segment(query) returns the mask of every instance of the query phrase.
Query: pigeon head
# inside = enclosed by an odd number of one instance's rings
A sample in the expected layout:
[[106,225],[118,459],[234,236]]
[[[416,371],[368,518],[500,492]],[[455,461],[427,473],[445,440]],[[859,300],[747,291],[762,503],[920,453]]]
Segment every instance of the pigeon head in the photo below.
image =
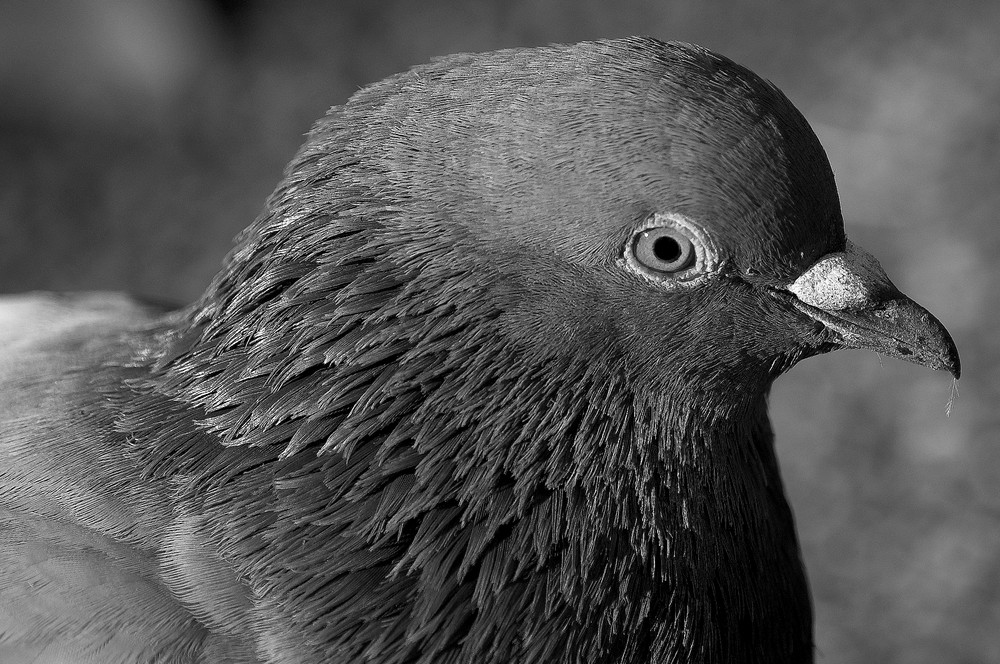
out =
[[[840,347],[862,347],[958,373],[958,357],[947,331],[929,314],[901,295],[870,256],[846,240],[835,183],[826,155],[803,117],[777,88],[737,64],[695,45],[631,39],[443,58],[364,89],[317,125],[261,220],[247,234],[229,267],[233,278],[211,294],[212,307],[281,267],[292,271],[294,259],[329,250],[328,260],[341,260],[352,244],[335,245],[336,230],[366,205],[384,205],[361,232],[380,247],[369,259],[387,263],[400,280],[446,279],[464,284],[452,302],[475,296],[474,310],[490,309],[490,324],[529,355],[578,356],[675,395],[715,394],[718,408],[744,403],[734,393],[757,399],[775,377],[801,358]],[[317,276],[308,287],[323,287]]]
[[[173,477],[177,493],[203,510],[223,559],[242,561],[237,571],[260,600],[270,648],[357,661],[433,661],[434,653],[460,652],[471,661],[553,661],[562,653],[578,653],[582,661],[783,661],[811,653],[810,610],[790,513],[782,494],[765,407],[772,380],[803,357],[842,347],[865,348],[959,373],[956,348],[941,324],[896,289],[874,259],[846,239],[833,175],[823,149],[799,112],[774,86],[721,56],[691,45],[636,38],[443,58],[367,87],[318,122],[257,221],[241,236],[224,269],[176,330],[166,333],[150,379],[125,422],[153,475]],[[197,419],[197,432],[177,436],[179,424]]]
[[413,71],[402,85],[407,95],[384,95],[377,116],[397,121],[379,158],[401,200],[415,199],[406,221],[433,233],[448,224],[464,270],[480,273],[490,295],[498,301],[504,331],[524,346],[557,354],[577,353],[627,372],[655,389],[686,397],[692,392],[720,394],[717,407],[729,406],[734,388],[759,396],[772,376],[824,343],[798,313],[767,295],[767,287],[788,284],[821,256],[844,249],[844,235],[835,184],[825,154],[803,118],[777,89],[738,65],[698,47],[636,40],[545,49],[483,59],[454,58],[430,65],[436,76]]

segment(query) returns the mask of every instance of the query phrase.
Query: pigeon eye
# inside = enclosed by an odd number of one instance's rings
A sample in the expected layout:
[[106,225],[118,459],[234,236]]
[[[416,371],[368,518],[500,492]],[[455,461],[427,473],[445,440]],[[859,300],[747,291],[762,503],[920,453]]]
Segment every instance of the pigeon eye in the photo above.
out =
[[635,236],[633,251],[636,260],[647,268],[664,273],[674,273],[690,267],[695,263],[695,248],[691,240],[675,229],[665,227],[646,229]]
[[696,222],[683,215],[675,213],[654,213],[635,231],[625,248],[623,263],[628,269],[642,277],[655,283],[659,288],[670,291],[695,287],[721,269],[722,259],[710,234]]

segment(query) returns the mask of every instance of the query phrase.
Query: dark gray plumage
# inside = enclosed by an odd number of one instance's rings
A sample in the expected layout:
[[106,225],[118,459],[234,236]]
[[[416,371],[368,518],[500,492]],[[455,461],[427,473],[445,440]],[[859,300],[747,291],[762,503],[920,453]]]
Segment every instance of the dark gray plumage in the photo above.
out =
[[957,351],[941,324],[897,291],[872,258],[846,240],[833,178],[823,150],[805,121],[778,90],[740,66],[695,46],[639,38],[445,57],[363,89],[317,124],[281,183],[199,303],[162,317],[130,304],[32,298],[7,303],[27,322],[48,311],[43,333],[16,333],[0,368],[4,399],[0,428],[0,654],[1,661],[202,662],[806,662],[812,659],[811,609],[791,514],[783,494],[765,406],[771,381],[800,359],[842,346],[863,347],[959,373]]

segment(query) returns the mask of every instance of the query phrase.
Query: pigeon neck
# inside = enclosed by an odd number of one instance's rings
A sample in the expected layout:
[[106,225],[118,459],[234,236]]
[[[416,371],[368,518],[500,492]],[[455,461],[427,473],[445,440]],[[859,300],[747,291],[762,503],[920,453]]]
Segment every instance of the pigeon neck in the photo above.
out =
[[[180,439],[162,426],[137,432],[157,473],[181,473],[223,529],[221,554],[243,559],[246,533],[273,519],[268,531],[281,532],[243,573],[250,581],[283,578],[283,584],[268,583],[267,605],[290,635],[317,628],[302,617],[321,615],[330,628],[318,638],[329,652],[398,640],[430,653],[465,648],[482,662],[554,661],[565,652],[580,653],[580,661],[811,661],[811,612],[790,511],[783,495],[763,394],[734,401],[736,410],[711,409],[711,400],[683,388],[650,390],[593,357],[537,357],[489,327],[491,312],[477,312],[472,298],[462,307],[429,309],[418,318],[374,319],[368,326],[296,325],[303,317],[324,314],[325,300],[288,297],[237,327],[222,322],[172,339],[174,350],[161,356],[156,391],[184,408],[177,421],[199,420],[198,437],[219,436],[210,445],[190,437],[198,452],[169,453]],[[244,495],[229,478],[259,474],[261,486],[280,487],[280,510],[268,494]],[[371,622],[367,606],[388,607],[385,621],[400,621],[391,633]],[[385,285],[371,279],[360,292],[387,298]],[[357,579],[365,579],[365,602],[343,603],[359,592]],[[321,595],[301,591],[319,584],[328,590]]]
[[[521,498],[519,519],[509,522],[505,543],[508,569],[543,569],[546,573],[507,578],[507,584],[533,587],[524,593],[546,599],[546,612],[568,632],[566,647],[575,650],[614,653],[614,661],[675,661],[678,652],[688,653],[677,661],[812,661],[811,609],[792,518],[780,480],[763,399],[751,418],[711,419],[704,414],[678,408],[658,413],[648,404],[625,409],[629,416],[611,425],[620,435],[619,440],[574,441],[563,449],[557,440],[539,446],[561,454],[592,457],[559,485],[556,474],[548,475],[532,495]],[[518,509],[497,498],[504,494],[492,494],[491,505],[507,516]],[[533,621],[544,619],[521,605],[513,615],[529,615]],[[478,573],[496,579],[498,570],[480,567]],[[481,520],[498,520],[498,514],[491,509]],[[518,480],[512,476],[512,494],[517,495]],[[589,611],[569,618],[584,605]],[[644,423],[641,413],[655,413]]]

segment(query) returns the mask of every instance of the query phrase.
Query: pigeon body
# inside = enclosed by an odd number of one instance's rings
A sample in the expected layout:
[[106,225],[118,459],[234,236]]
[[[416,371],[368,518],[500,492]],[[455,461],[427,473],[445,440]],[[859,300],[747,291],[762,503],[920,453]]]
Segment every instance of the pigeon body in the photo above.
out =
[[691,45],[637,38],[442,58],[363,89],[317,124],[256,222],[246,230],[204,297],[183,311],[165,315],[121,302],[27,298],[0,307],[47,334],[2,332],[15,341],[0,362],[0,660],[59,662],[777,662],[812,662],[812,612],[791,513],[784,497],[765,401],[772,381],[803,357],[842,347],[864,347],[958,374],[958,352],[940,323],[897,291],[872,258],[846,240],[830,164],[805,120],[775,87],[721,56]]

